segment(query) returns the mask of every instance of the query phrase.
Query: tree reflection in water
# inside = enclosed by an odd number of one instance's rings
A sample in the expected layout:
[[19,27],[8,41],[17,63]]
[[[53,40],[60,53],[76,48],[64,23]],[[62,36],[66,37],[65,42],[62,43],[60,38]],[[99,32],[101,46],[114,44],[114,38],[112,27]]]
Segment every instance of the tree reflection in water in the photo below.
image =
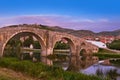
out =
[[101,69],[97,69],[96,71],[96,75],[100,76],[101,77],[106,77],[106,76],[111,79],[113,80],[117,80],[117,77],[120,76],[119,72],[118,74],[117,71],[117,69],[112,69],[105,71]]

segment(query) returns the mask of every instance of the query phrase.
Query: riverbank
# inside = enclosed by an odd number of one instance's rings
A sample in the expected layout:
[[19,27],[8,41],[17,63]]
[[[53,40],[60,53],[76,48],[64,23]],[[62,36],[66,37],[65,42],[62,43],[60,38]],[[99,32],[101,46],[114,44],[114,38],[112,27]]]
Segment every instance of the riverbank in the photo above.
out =
[[[25,59],[25,61],[21,61],[15,58],[3,58],[1,59],[0,60],[0,66],[4,68],[11,69],[17,72],[17,73],[22,72],[20,73],[33,77],[38,79],[35,80],[103,80],[103,79],[101,78],[96,76],[90,75],[89,76],[84,74],[78,73],[73,72],[65,71],[61,68],[56,66],[50,66],[43,64],[39,62],[38,63],[34,63],[30,61],[26,61]],[[104,80],[106,80],[108,79],[104,79]],[[26,79],[25,79],[24,80],[28,80]],[[20,79],[22,80],[24,79]],[[31,80],[30,78],[29,80]]]
[[35,79],[29,76],[22,74],[21,72],[17,72],[11,69],[0,67],[0,80],[35,80]]
[[95,56],[99,57],[100,60],[112,58],[120,58],[120,53],[115,53],[115,52],[104,49],[102,49],[100,48],[98,53],[92,54]]

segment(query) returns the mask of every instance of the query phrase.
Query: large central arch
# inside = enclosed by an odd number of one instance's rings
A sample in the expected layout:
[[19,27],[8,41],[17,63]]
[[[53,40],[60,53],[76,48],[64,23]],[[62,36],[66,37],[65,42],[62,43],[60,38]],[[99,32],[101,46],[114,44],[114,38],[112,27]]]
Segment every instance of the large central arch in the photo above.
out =
[[45,42],[41,36],[35,32],[33,31],[26,30],[23,30],[16,32],[10,35],[6,40],[2,47],[2,57],[3,55],[3,54],[5,47],[10,39],[14,38],[18,38],[22,36],[31,35],[32,35],[38,40],[40,45],[41,45],[41,55],[46,55],[46,46]]

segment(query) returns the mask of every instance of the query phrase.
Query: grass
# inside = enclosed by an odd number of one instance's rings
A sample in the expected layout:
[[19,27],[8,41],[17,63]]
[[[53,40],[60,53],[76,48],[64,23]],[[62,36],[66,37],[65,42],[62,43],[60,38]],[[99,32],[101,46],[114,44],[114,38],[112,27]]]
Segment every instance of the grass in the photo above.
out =
[[80,74],[82,73],[77,73],[73,72],[65,71],[60,67],[54,66],[50,66],[40,63],[41,62],[35,63],[28,61],[24,60],[26,61],[21,61],[15,58],[3,58],[1,59],[0,60],[0,66],[3,67],[11,69],[16,71],[21,72],[27,75],[34,77],[38,79],[45,80],[109,80],[107,79],[103,79],[96,76],[91,75],[87,76],[89,75]]
[[105,49],[99,48],[99,52],[97,53],[106,54],[119,54],[119,53],[112,51],[108,50],[110,49]]
[[98,56],[100,60],[103,59],[116,58],[120,58],[120,54],[107,50],[103,49],[100,49],[98,53],[93,54],[94,56]]
[[0,80],[36,80],[36,79],[30,76],[23,74],[20,72],[15,71],[11,69],[7,68],[0,67]]
[[3,75],[0,74],[0,80],[18,80],[12,77],[10,77]]

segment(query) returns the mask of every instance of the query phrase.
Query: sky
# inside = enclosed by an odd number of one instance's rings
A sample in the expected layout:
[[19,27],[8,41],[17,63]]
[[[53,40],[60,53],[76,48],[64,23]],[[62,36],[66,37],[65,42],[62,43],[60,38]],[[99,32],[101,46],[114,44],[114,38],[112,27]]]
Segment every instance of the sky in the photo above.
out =
[[50,26],[58,26],[77,30],[82,29],[87,30],[91,30],[95,32],[106,31],[110,31],[120,29],[120,0],[0,0],[0,25],[1,27],[9,25],[18,24],[24,24],[22,23],[32,24],[36,23],[37,24],[42,24]]

